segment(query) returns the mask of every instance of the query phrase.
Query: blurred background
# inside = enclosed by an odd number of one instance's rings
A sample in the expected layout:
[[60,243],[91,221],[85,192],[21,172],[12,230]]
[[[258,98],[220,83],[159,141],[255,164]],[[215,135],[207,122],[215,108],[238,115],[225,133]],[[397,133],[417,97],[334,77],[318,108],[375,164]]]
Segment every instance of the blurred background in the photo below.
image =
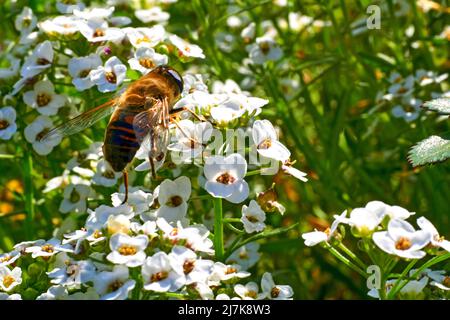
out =
[[[448,79],[441,76],[450,70],[449,47],[450,34],[448,1],[348,1],[344,0],[302,1],[245,1],[204,1],[194,0],[159,4],[170,16],[165,28],[201,46],[207,58],[177,66],[179,70],[205,74],[210,88],[218,81],[234,80],[242,90],[270,100],[260,117],[269,119],[279,127],[281,139],[290,149],[297,168],[308,173],[309,182],[304,183],[281,174],[274,177],[259,176],[252,188],[259,191],[275,182],[279,200],[287,209],[284,216],[273,214],[267,216],[273,226],[287,226],[300,221],[299,227],[286,234],[260,242],[261,259],[254,271],[260,276],[266,269],[272,271],[278,283],[292,285],[296,299],[335,299],[366,298],[365,280],[342,265],[322,249],[305,247],[299,234],[316,228],[321,230],[327,227],[333,215],[352,208],[364,206],[370,200],[380,200],[392,205],[398,205],[429,218],[445,237],[449,238],[449,162],[415,169],[406,160],[411,146],[430,135],[449,132],[449,119],[417,108],[421,103],[449,93]],[[51,237],[54,229],[67,221],[58,209],[62,196],[62,190],[44,194],[42,190],[49,179],[60,175],[74,151],[86,148],[90,142],[83,138],[71,140],[46,157],[30,153],[30,146],[22,140],[20,144],[9,141],[0,143],[0,252],[10,250],[14,244],[21,241]],[[7,1],[0,3],[0,67],[7,66],[3,51],[20,35],[14,27],[14,20],[25,5],[33,9],[38,18],[55,15],[54,1]],[[256,25],[254,38],[270,35],[284,52],[280,59],[259,65],[251,64],[246,46],[253,42],[243,31],[252,22]],[[133,17],[133,7],[151,7],[153,3],[144,1],[83,1],[87,4],[103,6],[116,5],[115,14]],[[101,141],[106,122],[89,132],[92,141]],[[379,10],[379,28],[373,28],[374,11],[367,12],[369,5],[376,5]],[[0,91],[3,97],[11,91],[11,84],[0,80]],[[108,195],[116,191],[117,186],[99,190],[109,202]],[[26,113],[18,122],[20,132],[28,121]],[[84,218],[80,216],[70,221],[73,225]],[[26,212],[33,201],[33,212]]]

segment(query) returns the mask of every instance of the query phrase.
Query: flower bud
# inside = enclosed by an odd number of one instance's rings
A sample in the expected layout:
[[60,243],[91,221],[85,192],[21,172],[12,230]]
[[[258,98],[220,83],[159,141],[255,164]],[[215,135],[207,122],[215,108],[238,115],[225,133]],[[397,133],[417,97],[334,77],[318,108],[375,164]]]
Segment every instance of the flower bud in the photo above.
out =
[[282,214],[284,214],[285,210],[284,206],[277,202],[278,196],[273,186],[266,191],[260,192],[257,196],[257,201],[263,211],[270,213],[270,212],[274,212],[278,211]]

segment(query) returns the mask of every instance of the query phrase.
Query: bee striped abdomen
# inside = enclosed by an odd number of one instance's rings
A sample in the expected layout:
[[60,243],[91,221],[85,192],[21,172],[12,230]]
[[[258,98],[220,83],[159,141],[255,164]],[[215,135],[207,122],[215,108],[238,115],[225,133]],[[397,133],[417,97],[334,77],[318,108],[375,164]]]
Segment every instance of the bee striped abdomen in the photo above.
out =
[[140,112],[137,110],[131,110],[117,109],[111,118],[106,131],[103,149],[105,158],[110,164],[114,171],[122,171],[131,162],[140,146],[134,131],[133,123],[134,117]]

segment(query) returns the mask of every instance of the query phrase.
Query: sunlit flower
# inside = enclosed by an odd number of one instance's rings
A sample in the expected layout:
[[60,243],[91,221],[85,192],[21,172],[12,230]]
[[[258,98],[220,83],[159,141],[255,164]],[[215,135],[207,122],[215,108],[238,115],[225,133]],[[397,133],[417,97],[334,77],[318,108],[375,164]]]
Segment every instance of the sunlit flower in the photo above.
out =
[[35,47],[34,51],[31,55],[27,57],[21,69],[20,75],[24,78],[30,78],[42,72],[50,67],[54,57],[54,54],[51,42],[46,40]]
[[87,198],[93,195],[93,191],[91,189],[88,185],[80,184],[69,184],[64,190],[63,198],[64,198],[59,207],[59,211],[63,213],[73,212],[78,213],[85,213],[87,206],[86,202]]
[[[135,213],[138,214],[148,211],[150,208],[150,206],[153,202],[153,195],[150,193],[135,187],[130,187],[128,193],[128,197],[127,204],[132,207]],[[113,206],[120,206],[125,198],[125,193],[113,193],[111,196]]]
[[56,115],[59,109],[65,104],[66,100],[64,95],[55,94],[54,85],[48,80],[44,80],[36,83],[32,91],[24,92],[23,99],[26,104],[35,109],[41,114],[47,116]]
[[74,260],[69,258],[66,253],[62,252],[57,255],[55,264],[54,269],[47,273],[48,277],[51,279],[50,283],[58,285],[63,285],[69,288],[77,288],[81,285],[89,281],[92,281],[96,273],[96,269],[92,262],[88,260]]
[[226,157],[220,156],[213,156],[206,159],[204,167],[204,174],[207,180],[205,188],[212,196],[225,199],[233,203],[239,203],[243,201],[248,197],[249,191],[248,185],[244,178],[247,171],[247,161],[239,154],[232,154]]
[[380,211],[372,211],[366,208],[356,208],[351,211],[350,217],[344,220],[343,222],[350,225],[353,229],[351,230],[359,237],[365,237],[369,236],[373,233],[383,220],[384,216]]
[[52,121],[47,116],[41,115],[36,118],[33,122],[26,127],[24,131],[25,137],[28,142],[32,144],[34,150],[40,155],[46,155],[50,153],[56,145],[58,145],[61,141],[61,136],[54,137],[49,139],[41,140],[54,126]]
[[254,64],[260,65],[268,61],[274,61],[278,60],[283,56],[283,52],[272,37],[268,36],[264,36],[262,37],[256,38],[256,43],[248,46],[247,49],[250,58]]
[[156,6],[153,7],[149,9],[147,9],[136,10],[135,15],[141,22],[145,23],[154,22],[159,23],[163,23],[170,19],[170,14],[166,12],[163,11],[160,7]]
[[203,76],[200,74],[185,74],[183,77],[183,81],[184,85],[183,88],[182,97],[186,96],[186,95],[194,93],[196,91],[202,91],[207,93],[208,92],[208,88],[206,84],[204,82]]
[[171,35],[168,40],[178,49],[178,53],[177,53],[180,58],[186,57],[189,58],[205,58],[205,54],[204,56],[203,51],[199,46],[190,43],[175,35]]
[[391,219],[400,219],[404,220],[409,218],[410,216],[415,214],[414,212],[410,212],[407,210],[399,206],[395,206],[388,205],[381,201],[371,201],[366,204],[365,208],[373,212],[377,215],[381,217],[383,217],[387,216]]
[[173,181],[167,179],[163,181],[159,187],[158,196],[158,201],[160,205],[157,211],[157,217],[163,218],[170,223],[175,223],[178,221],[184,221],[188,207],[187,202],[191,193],[191,184],[190,179],[185,176],[181,176]]
[[133,58],[129,59],[128,62],[131,68],[140,72],[143,74],[145,74],[149,72],[156,67],[162,65],[166,65],[168,62],[168,57],[165,55],[154,52],[156,51],[152,48],[144,47],[139,47],[136,51]]
[[78,23],[78,27],[80,32],[88,41],[93,43],[104,42],[109,41],[117,43],[121,41],[125,37],[125,33],[121,29],[114,27],[109,27],[107,22],[102,20],[89,20],[87,21]]
[[22,271],[19,267],[15,267],[12,271],[8,267],[0,266],[0,289],[6,292],[10,292],[13,288],[22,283]]
[[218,294],[215,298],[215,300],[242,300],[238,297],[231,297],[228,295],[224,293],[222,293]]
[[213,266],[212,271],[208,279],[208,285],[219,285],[221,281],[226,281],[237,278],[239,279],[249,277],[250,273],[246,271],[243,271],[241,266],[237,264],[226,265],[221,262],[215,262]]
[[130,231],[131,227],[131,223],[130,219],[126,216],[121,214],[117,215],[112,215],[108,217],[108,219],[106,223],[106,228],[109,234],[112,235],[119,233],[128,234]]
[[103,8],[99,7],[95,7],[83,9],[79,9],[75,8],[73,11],[74,16],[83,19],[90,21],[101,21],[105,20],[111,16],[115,9],[114,6],[110,6],[112,7],[107,7]]
[[166,33],[163,26],[159,25],[149,28],[130,28],[127,32],[127,36],[130,42],[135,48],[144,47],[152,48],[156,46],[165,39]]
[[234,292],[244,300],[253,300],[261,298],[261,294],[258,294],[259,290],[258,285],[254,282],[249,282],[245,285],[239,284],[234,285]]
[[101,66],[102,62],[98,54],[90,54],[89,56],[74,58],[70,58],[68,65],[68,71],[72,78],[72,82],[78,91],[82,91],[90,88],[95,85],[91,79],[90,74],[91,70],[93,70]]
[[152,256],[147,258],[142,268],[142,276],[144,283],[144,289],[159,292],[174,292],[181,288],[185,283],[185,277],[181,266],[173,265],[168,255],[164,252],[157,252]]
[[274,283],[271,273],[265,272],[262,277],[261,284],[262,292],[262,296],[272,300],[292,300],[293,292],[292,288],[288,285],[277,285]]
[[95,209],[95,211],[88,209],[89,216],[87,217],[85,227],[89,230],[100,230],[105,227],[109,217],[113,215],[117,216],[118,215],[123,215],[130,219],[134,217],[134,213],[132,207],[126,204],[123,204],[116,207],[112,207],[104,205],[101,205]]
[[213,261],[199,258],[194,251],[182,246],[174,246],[168,256],[171,260],[173,265],[178,269],[182,268],[185,278],[185,284],[188,285],[194,283],[201,282],[205,282],[210,274],[212,267],[214,263]]
[[83,10],[85,8],[85,4],[80,0],[73,0],[69,1],[63,0],[58,0],[56,3],[56,7],[59,12],[65,14],[73,13],[75,9],[79,10]]
[[261,208],[255,200],[251,200],[249,206],[243,205],[242,208],[242,216],[241,220],[243,224],[244,228],[247,233],[257,232],[261,232],[266,227],[264,222],[266,218],[266,214]]
[[332,224],[331,227],[323,231],[319,231],[315,230],[315,231],[302,234],[302,238],[305,240],[304,242],[306,246],[314,246],[320,243],[329,241],[336,231],[339,224],[344,222],[346,219],[347,212],[346,210],[340,215],[335,215],[334,217],[335,219]]
[[[175,135],[174,140],[175,142],[169,145],[168,149],[175,152],[178,152],[177,156],[179,157],[182,162],[201,156],[205,145],[210,139],[213,131],[212,125],[208,122],[193,123],[191,120],[181,120],[178,124]],[[172,158],[175,156],[172,154]]]
[[415,231],[413,227],[406,221],[399,219],[393,219],[389,221],[387,231],[376,232],[371,236],[376,245],[382,250],[390,254],[396,255],[403,258],[410,259],[419,259],[424,257],[426,253],[420,249],[424,248],[431,241],[431,234],[425,230]]
[[17,130],[16,119],[16,113],[15,109],[9,106],[1,108],[0,109],[0,139],[5,140],[9,140],[14,134]]
[[25,250],[26,253],[32,253],[32,258],[43,257],[45,258],[50,257],[60,252],[64,252],[71,253],[73,252],[73,247],[69,244],[61,244],[61,241],[55,238],[51,239],[38,244],[27,247]]
[[243,269],[247,270],[256,264],[260,258],[260,253],[258,252],[260,245],[256,242],[252,242],[243,246],[242,246],[233,252],[226,261],[229,264],[239,264]]
[[105,271],[101,272],[97,274],[93,281],[95,290],[100,296],[100,300],[123,300],[127,299],[130,292],[134,289],[136,282],[135,280],[129,279],[129,272],[128,268],[122,265],[116,265],[111,272]]
[[143,264],[146,257],[144,250],[146,249],[148,242],[148,237],[145,235],[140,235],[133,237],[120,233],[115,233],[110,239],[110,245],[111,253],[108,254],[107,259],[113,263],[125,265],[129,267],[135,267],[139,266]]
[[0,267],[7,266],[12,264],[16,261],[21,257],[21,253],[17,250],[15,250],[13,251],[1,254],[0,257]]
[[120,84],[125,80],[126,73],[127,67],[115,56],[110,58],[106,61],[105,66],[100,66],[89,73],[92,82],[97,85],[99,92],[108,92],[115,91]]
[[242,30],[240,34],[245,43],[249,43],[254,39],[256,32],[256,24],[253,22],[252,22]]
[[57,16],[57,17],[49,19],[43,21],[38,24],[40,30],[47,34],[52,35],[62,35],[67,36],[75,34],[79,31],[78,24],[79,26],[79,20],[71,16]]
[[276,159],[274,160],[284,161],[288,160],[291,154],[289,150],[280,142],[278,140],[278,136],[276,131],[271,122],[267,120],[256,120],[253,125],[252,134],[254,143],[256,144],[258,153],[267,158]]
[[450,241],[446,240],[443,236],[440,236],[438,231],[436,228],[429,220],[424,217],[421,217],[417,219],[417,224],[421,229],[422,230],[427,231],[431,236],[431,245],[436,247],[440,247],[445,250],[449,252],[450,252]]
[[21,32],[22,35],[28,34],[36,27],[37,23],[37,19],[32,10],[28,7],[24,7],[22,11],[16,18],[14,22],[15,27],[17,31]]

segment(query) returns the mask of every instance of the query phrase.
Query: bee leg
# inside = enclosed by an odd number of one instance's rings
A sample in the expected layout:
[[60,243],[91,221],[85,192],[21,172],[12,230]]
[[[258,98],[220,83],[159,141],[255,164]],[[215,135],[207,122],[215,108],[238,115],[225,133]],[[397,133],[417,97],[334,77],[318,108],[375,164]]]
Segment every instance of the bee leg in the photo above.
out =
[[151,168],[152,178],[155,179],[156,179],[156,174],[155,165],[152,157],[149,157],[149,160]]
[[125,204],[127,202],[128,198],[128,173],[125,169],[123,172],[123,177],[125,188],[125,197],[122,203],[123,204]]
[[191,113],[197,120],[202,122],[206,122],[206,119],[202,117],[201,117],[194,112],[188,108],[187,107],[183,107],[183,111],[187,111]]

